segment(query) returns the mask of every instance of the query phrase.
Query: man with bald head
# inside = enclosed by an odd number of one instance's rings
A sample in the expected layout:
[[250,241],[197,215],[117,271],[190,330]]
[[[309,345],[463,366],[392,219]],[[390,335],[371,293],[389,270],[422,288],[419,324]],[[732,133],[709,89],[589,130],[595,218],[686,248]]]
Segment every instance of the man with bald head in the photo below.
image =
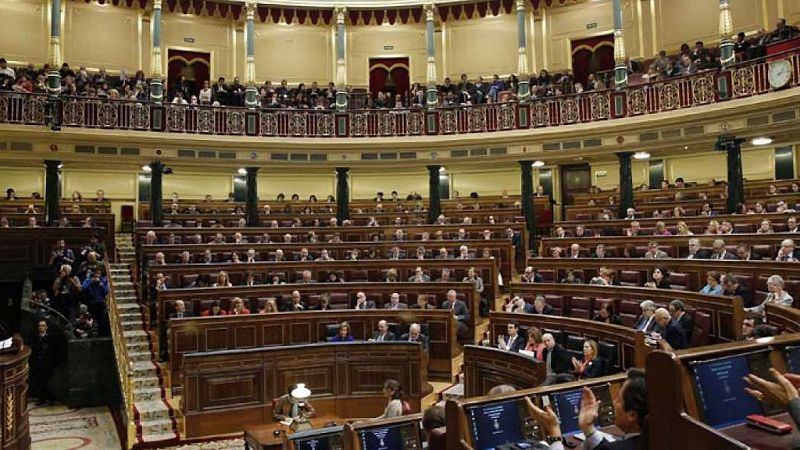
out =
[[572,374],[573,369],[569,352],[556,342],[554,336],[550,333],[545,333],[542,337],[545,348],[542,355],[546,370],[546,377],[542,385],[543,386],[572,381],[576,378]]
[[373,333],[372,338],[368,340],[372,342],[376,342],[395,341],[397,336],[389,330],[387,320],[382,320],[378,322],[378,329]]
[[402,335],[400,340],[410,342],[417,342],[422,343],[423,351],[428,352],[429,350],[429,343],[426,335],[421,333],[421,326],[416,323],[412,323],[409,328],[409,332]]
[[288,303],[285,305],[284,310],[285,312],[294,311],[302,311],[306,310],[306,305],[302,301],[301,295],[299,291],[295,290],[291,292],[291,297]]
[[174,311],[169,315],[170,319],[175,318],[179,318],[177,319],[183,318],[192,317],[192,313],[186,310],[185,302],[182,300],[176,300],[174,303]]
[[651,335],[652,338],[657,341],[658,347],[666,351],[670,351],[682,349],[688,347],[687,339],[683,330],[675,321],[669,312],[666,308],[657,308],[654,317],[657,325]]
[[356,295],[356,303],[354,307],[355,311],[356,310],[377,309],[376,308],[375,302],[371,300],[367,300],[366,294],[362,291],[358,291]]
[[459,338],[466,338],[469,333],[469,329],[470,313],[466,306],[465,302],[457,298],[457,293],[452,289],[447,292],[446,296],[447,300],[442,303],[441,308],[442,309],[450,310],[458,322],[458,327],[457,334]]
[[396,291],[390,295],[390,302],[385,305],[385,309],[394,310],[406,309],[409,307],[405,303],[401,303],[399,295]]

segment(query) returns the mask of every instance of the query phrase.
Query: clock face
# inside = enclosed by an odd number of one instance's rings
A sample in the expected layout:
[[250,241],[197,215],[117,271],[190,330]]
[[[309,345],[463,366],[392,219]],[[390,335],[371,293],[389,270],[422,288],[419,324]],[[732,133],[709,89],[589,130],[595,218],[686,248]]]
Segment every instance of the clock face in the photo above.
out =
[[773,89],[778,89],[787,85],[791,79],[791,63],[787,60],[782,60],[778,61],[769,62],[769,71],[768,78],[770,85]]

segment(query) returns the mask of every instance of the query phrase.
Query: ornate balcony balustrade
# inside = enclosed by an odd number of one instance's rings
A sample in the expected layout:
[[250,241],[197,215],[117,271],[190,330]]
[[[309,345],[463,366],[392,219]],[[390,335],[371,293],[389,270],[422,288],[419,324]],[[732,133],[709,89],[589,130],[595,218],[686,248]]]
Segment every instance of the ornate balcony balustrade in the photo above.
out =
[[170,104],[78,97],[59,97],[57,101],[49,100],[47,95],[10,92],[0,93],[0,124],[52,125],[54,114],[62,127],[70,127],[213,135],[235,135],[259,137],[347,138],[360,137],[391,137],[482,133],[559,126],[655,114],[772,92],[768,77],[769,65],[776,60],[787,60],[791,68],[791,80],[788,87],[796,87],[800,82],[800,48],[789,52],[739,64],[722,71],[714,70],[656,82],[633,85],[621,90],[604,90],[536,99],[526,103],[512,102],[429,109],[354,109],[344,112],[296,109],[254,109]]

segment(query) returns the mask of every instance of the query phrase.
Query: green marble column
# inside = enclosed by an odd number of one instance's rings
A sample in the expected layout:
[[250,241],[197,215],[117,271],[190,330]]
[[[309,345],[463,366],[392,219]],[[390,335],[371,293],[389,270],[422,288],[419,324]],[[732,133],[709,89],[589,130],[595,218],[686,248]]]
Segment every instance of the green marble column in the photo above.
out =
[[349,219],[349,201],[350,197],[349,178],[349,167],[336,167],[336,179],[337,183],[336,187],[337,217],[338,223],[341,225],[343,221]]
[[246,170],[246,222],[248,227],[259,227],[258,206],[257,174],[259,167],[247,167]]
[[620,198],[618,216],[621,219],[626,217],[628,208],[634,207],[634,199],[632,175],[632,160],[633,152],[620,152],[616,154],[619,160],[620,165],[619,170],[619,186]]
[[60,199],[59,191],[60,179],[60,171],[61,161],[53,160],[45,160],[46,173],[45,182],[45,222],[47,226],[57,226],[60,215],[59,203]]
[[428,165],[427,167],[429,174],[429,195],[428,218],[428,223],[435,223],[439,215],[441,214],[440,173],[441,165]]
[[154,161],[149,164],[151,170],[150,199],[151,215],[151,219],[153,226],[162,226],[163,220],[163,179],[164,165],[159,161]]
[[529,238],[529,248],[524,251],[535,251],[536,247],[536,235],[537,221],[535,213],[533,180],[532,175],[532,160],[519,161],[521,169],[521,194],[522,212],[525,219],[526,228]]

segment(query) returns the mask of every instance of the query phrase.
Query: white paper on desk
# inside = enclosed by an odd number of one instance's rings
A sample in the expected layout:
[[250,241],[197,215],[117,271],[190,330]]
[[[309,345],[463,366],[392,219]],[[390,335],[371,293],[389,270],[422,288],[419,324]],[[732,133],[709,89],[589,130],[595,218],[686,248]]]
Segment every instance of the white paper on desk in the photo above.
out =
[[13,338],[8,338],[8,339],[1,341],[0,342],[0,350],[11,348],[11,347],[13,343]]
[[585,440],[585,436],[584,433],[580,432],[572,436],[576,439],[580,441],[584,441]]
[[535,357],[535,352],[531,351],[523,350],[519,350],[519,353],[522,354],[527,355],[525,356]]
[[284,420],[280,421],[280,423],[287,426],[291,426],[293,424],[294,420],[293,418],[285,418]]

